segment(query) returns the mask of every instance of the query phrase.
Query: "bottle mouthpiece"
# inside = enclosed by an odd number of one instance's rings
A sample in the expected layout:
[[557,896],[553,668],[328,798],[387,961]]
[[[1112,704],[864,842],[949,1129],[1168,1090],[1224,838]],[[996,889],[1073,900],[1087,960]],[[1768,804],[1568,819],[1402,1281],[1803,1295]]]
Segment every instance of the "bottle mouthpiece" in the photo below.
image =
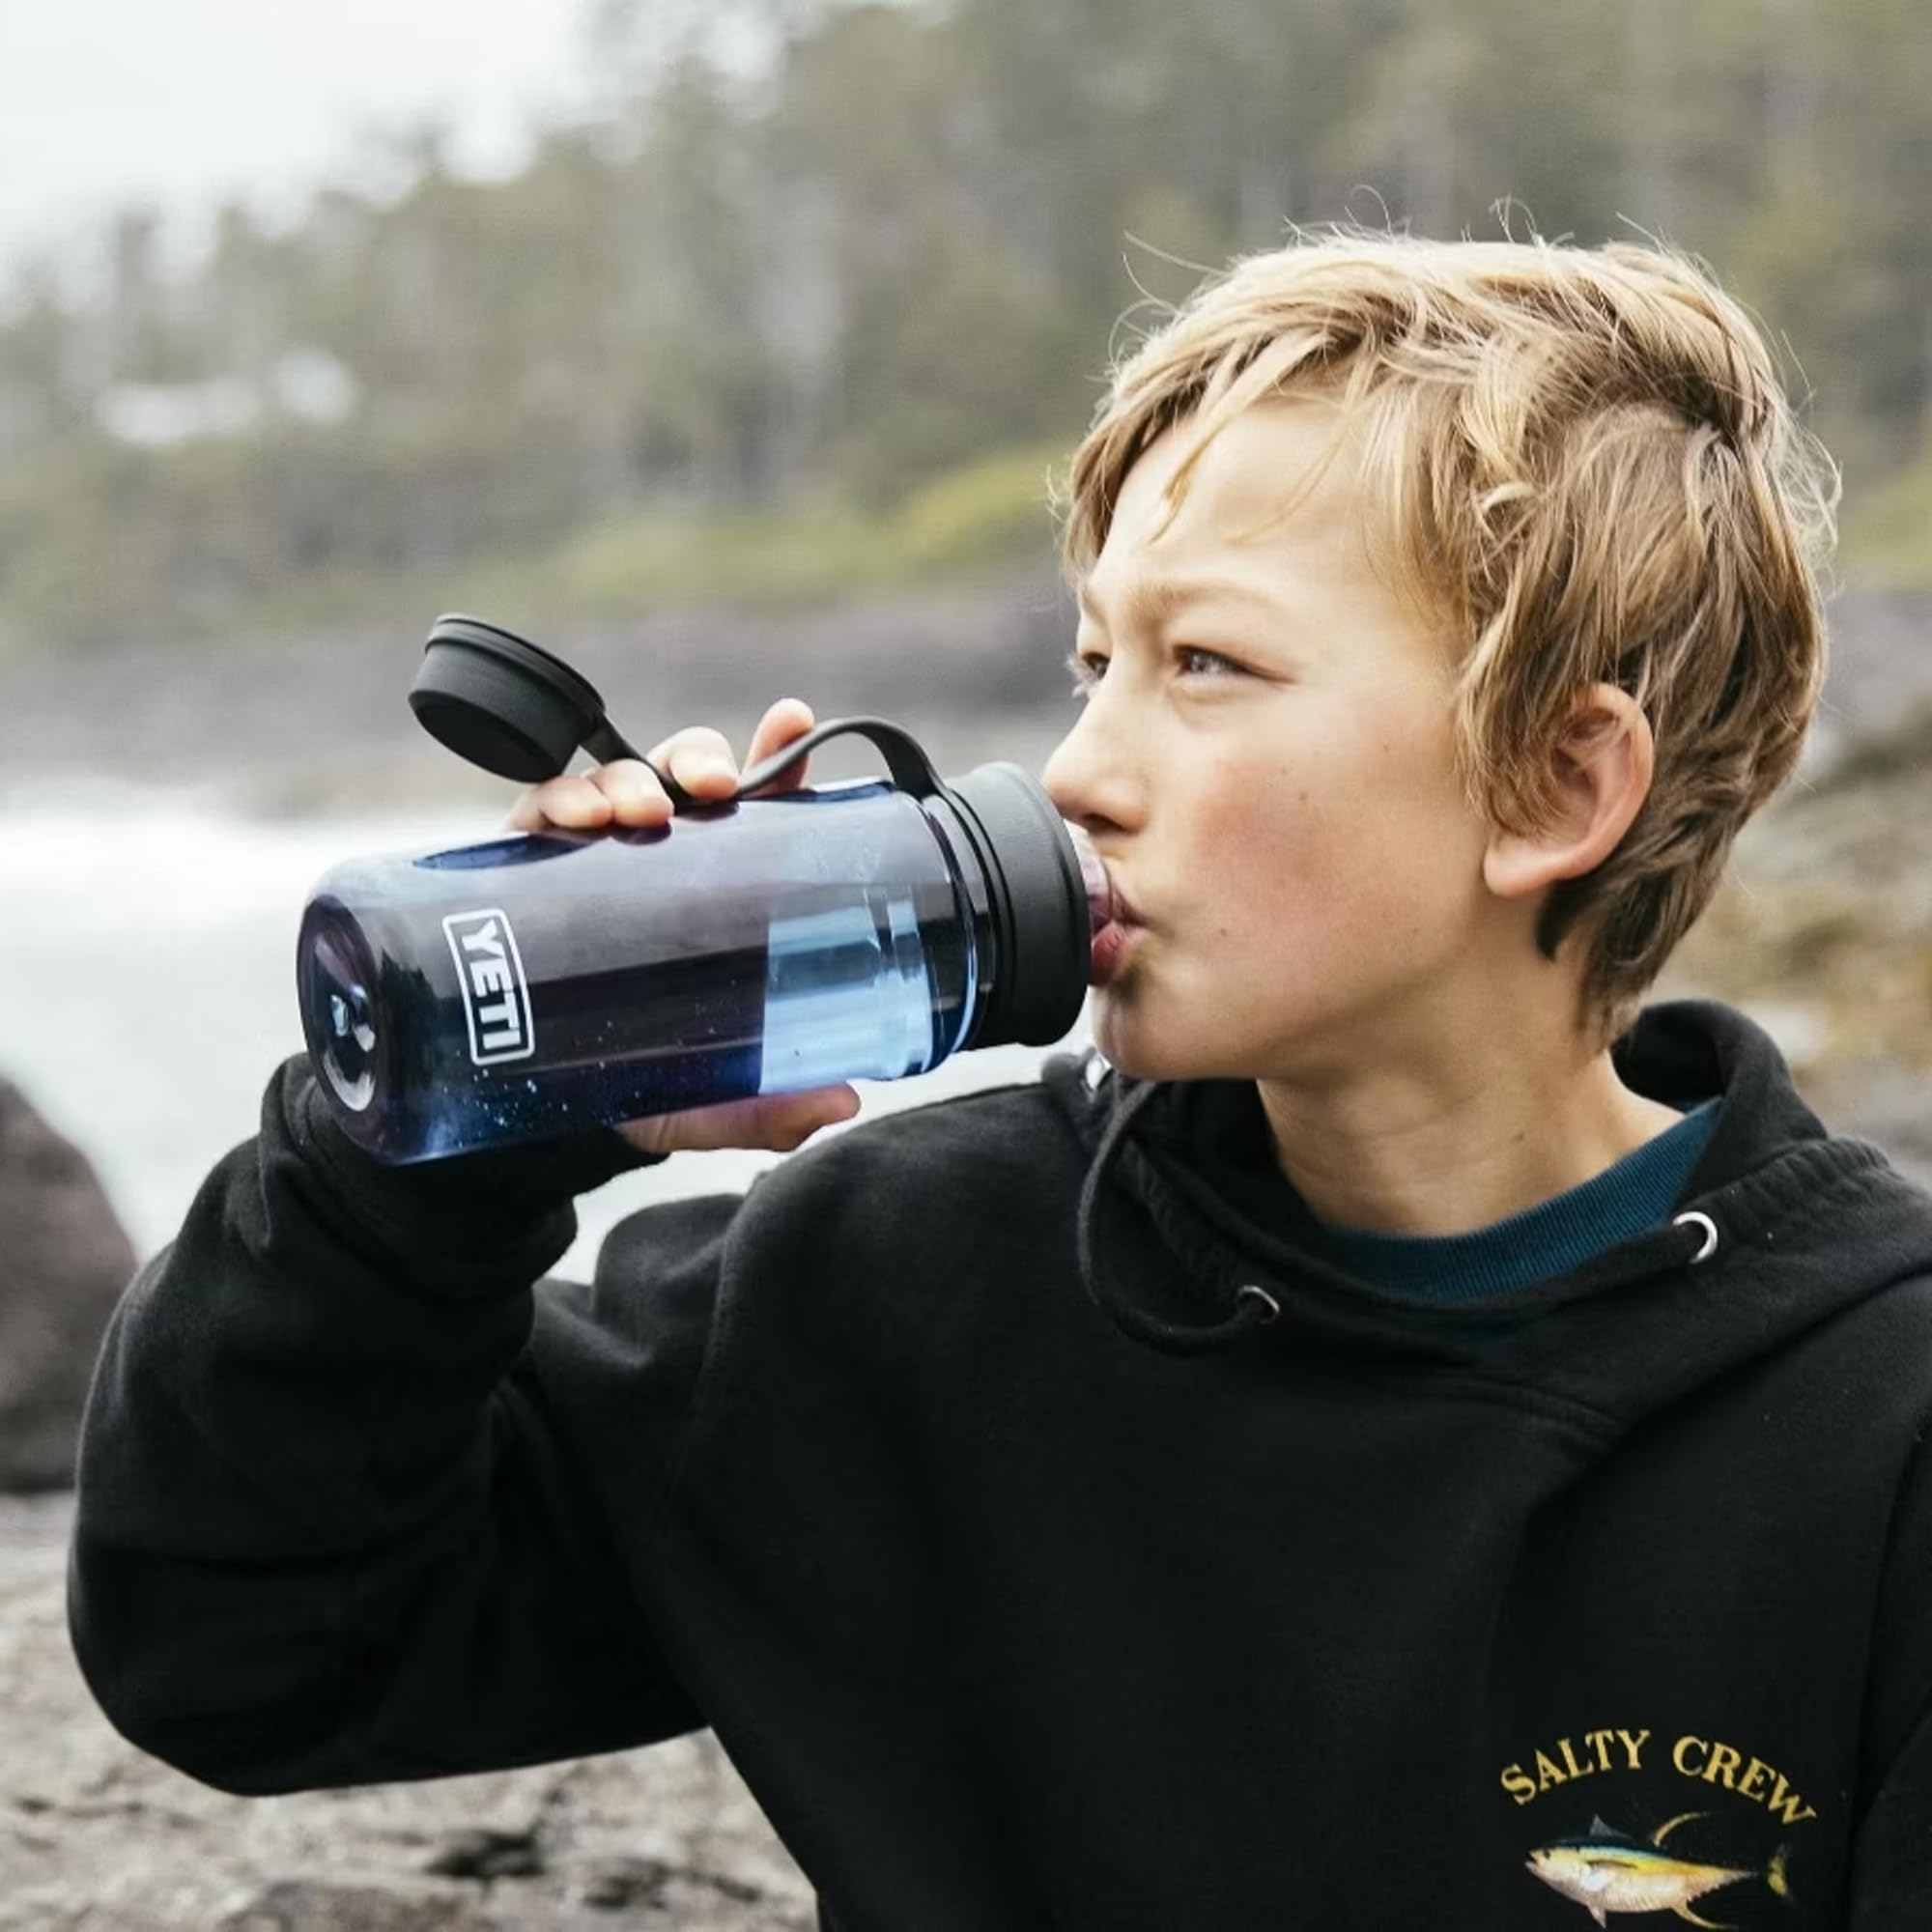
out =
[[1091,933],[1096,935],[1121,916],[1118,895],[1104,863],[1084,828],[1064,820],[1080,867],[1088,903]]

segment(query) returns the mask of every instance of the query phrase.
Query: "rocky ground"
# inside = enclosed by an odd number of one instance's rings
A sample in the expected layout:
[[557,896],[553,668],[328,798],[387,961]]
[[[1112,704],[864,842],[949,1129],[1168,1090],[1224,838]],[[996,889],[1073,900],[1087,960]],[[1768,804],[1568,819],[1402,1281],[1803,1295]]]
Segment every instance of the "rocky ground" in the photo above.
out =
[[1932,1185],[1932,709],[1919,706],[1865,732],[1784,791],[1740,837],[1726,882],[1672,960],[1657,992],[1705,991],[1747,1009],[1776,1037],[1808,1101],[1834,1129],[1871,1139],[1923,1184]]
[[[477,775],[425,735],[405,702],[435,611],[399,613],[394,630],[218,646],[153,643],[0,660],[0,787],[99,772],[155,782],[215,782],[244,811],[297,812],[460,795],[466,789],[500,804],[502,781]],[[959,722],[1053,717],[1065,710],[1071,606],[1050,570],[980,590],[887,599],[790,618],[719,611],[668,611],[622,626],[561,635],[530,628],[530,640],[562,655],[602,693],[611,718],[641,751],[683,724],[714,723],[742,746],[766,704],[785,696],[805,697],[819,716],[883,714],[921,735],[944,772],[955,769]],[[877,772],[876,754],[838,748],[813,760],[834,778]]]

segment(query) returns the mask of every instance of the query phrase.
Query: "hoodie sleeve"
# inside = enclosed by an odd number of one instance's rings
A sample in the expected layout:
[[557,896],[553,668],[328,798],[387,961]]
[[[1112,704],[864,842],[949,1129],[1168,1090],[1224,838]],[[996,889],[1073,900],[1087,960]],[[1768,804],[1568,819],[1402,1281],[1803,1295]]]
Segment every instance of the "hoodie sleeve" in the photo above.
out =
[[390,1170],[371,1161],[341,1133],[299,1058],[269,1083],[258,1135],[224,1157],[199,1190],[179,1236],[129,1285],[104,1340],[83,1426],[68,1604],[75,1654],[99,1704],[129,1740],[211,1785],[250,1794],[454,1774],[625,1748],[702,1722],[654,1647],[600,1493],[585,1467],[586,1442],[560,1425],[576,1404],[611,1410],[608,1382],[625,1379],[627,1495],[637,1523],[649,1520],[649,1474],[668,1470],[705,1344],[719,1250],[738,1196],[666,1206],[645,1334],[605,1342],[592,1291],[540,1280],[575,1237],[573,1197],[647,1159],[613,1133]]

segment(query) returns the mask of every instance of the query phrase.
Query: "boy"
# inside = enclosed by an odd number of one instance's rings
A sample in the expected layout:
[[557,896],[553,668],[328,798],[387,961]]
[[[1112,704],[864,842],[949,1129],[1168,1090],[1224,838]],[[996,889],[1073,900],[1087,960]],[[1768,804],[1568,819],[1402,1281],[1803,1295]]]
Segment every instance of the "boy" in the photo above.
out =
[[[1873,1148],[1827,1136],[1762,1031],[1720,1004],[1640,999],[1715,886],[1735,831],[1792,770],[1822,677],[1821,563],[1836,479],[1793,417],[1750,323],[1691,266],[1661,251],[1426,242],[1337,233],[1237,264],[1125,364],[1073,465],[1067,524],[1084,707],[1043,778],[1094,838],[1136,917],[1096,960],[1094,1056],[835,1137],[733,1196],[668,1203],[620,1225],[587,1287],[537,1280],[571,1239],[573,1195],[672,1147],[793,1144],[854,1105],[849,1088],[412,1169],[376,1170],[336,1130],[298,1061],[124,1304],[104,1350],[83,1443],[71,1601],[76,1651],[104,1708],[132,1739],[211,1782],[247,1792],[440,1775],[620,1747],[712,1724],[843,1931],[1568,1925],[1666,1909],[1698,1925],[1893,1928],[1932,1921],[1932,1215]],[[635,762],[540,787],[517,823],[655,823],[668,810],[651,770]],[[699,729],[652,754],[696,791],[723,741]],[[810,723],[790,705],[766,714],[754,758]]]

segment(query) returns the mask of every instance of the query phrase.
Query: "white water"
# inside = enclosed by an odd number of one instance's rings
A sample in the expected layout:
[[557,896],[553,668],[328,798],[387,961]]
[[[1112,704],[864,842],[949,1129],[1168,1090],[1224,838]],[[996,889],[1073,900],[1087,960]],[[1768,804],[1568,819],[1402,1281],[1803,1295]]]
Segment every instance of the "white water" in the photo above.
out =
[[[236,817],[215,791],[150,790],[74,778],[28,797],[0,795],[0,1073],[15,1082],[39,1110],[87,1152],[138,1251],[145,1257],[173,1236],[197,1187],[223,1152],[255,1131],[262,1092],[280,1060],[303,1048],[294,991],[295,933],[311,885],[335,861],[365,852],[428,850],[496,836],[499,821],[468,810],[259,822]],[[678,1155],[657,1169],[623,1177],[579,1202],[580,1236],[558,1271],[586,1276],[605,1232],[636,1207],[678,1195],[741,1189],[777,1154],[729,1151]],[[948,1094],[1030,1077],[1048,1050],[1009,1046],[957,1056],[929,1075],[897,1083],[861,1083],[862,1120]],[[1068,1044],[1085,1039],[1084,1018]]]

